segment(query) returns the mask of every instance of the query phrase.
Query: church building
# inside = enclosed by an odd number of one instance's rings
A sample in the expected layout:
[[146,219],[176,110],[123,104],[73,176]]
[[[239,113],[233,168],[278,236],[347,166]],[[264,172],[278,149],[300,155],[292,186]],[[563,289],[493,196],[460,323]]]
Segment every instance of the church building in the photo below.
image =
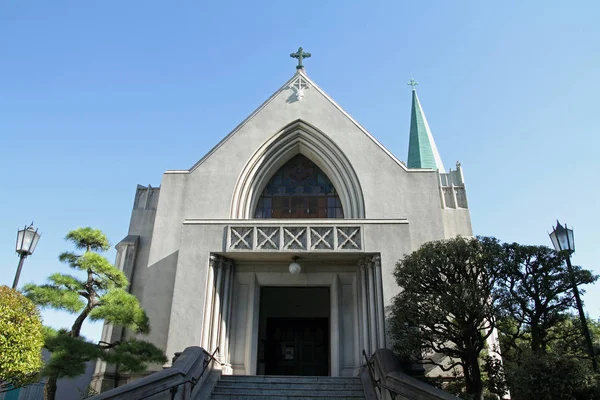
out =
[[[406,163],[396,157],[307,76],[302,60],[311,56],[301,49],[291,55],[299,61],[293,76],[190,169],[165,171],[160,187],[137,187],[127,236],[118,243],[116,265],[123,270],[131,281],[130,291],[139,299],[151,322],[151,334],[145,338],[164,350],[169,358],[189,346],[200,346],[211,353],[216,349],[225,374],[250,375],[303,375],[356,376],[361,365],[363,348],[369,355],[389,345],[386,335],[386,308],[399,290],[392,275],[396,262],[428,241],[473,234],[462,171],[458,162],[454,171],[445,169],[420,103],[413,79],[408,156]],[[128,378],[119,373],[117,367],[98,362],[94,380],[105,390]],[[120,329],[105,326],[102,340],[113,341],[125,333]]]

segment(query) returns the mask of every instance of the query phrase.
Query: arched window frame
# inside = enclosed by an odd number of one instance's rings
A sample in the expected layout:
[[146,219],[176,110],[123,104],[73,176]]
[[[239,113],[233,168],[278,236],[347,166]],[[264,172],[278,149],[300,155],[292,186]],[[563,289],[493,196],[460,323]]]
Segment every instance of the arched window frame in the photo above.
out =
[[263,144],[248,161],[242,171],[235,186],[232,198],[231,219],[253,219],[257,203],[267,182],[276,170],[297,154],[303,154],[325,172],[336,188],[342,204],[345,219],[365,219],[365,206],[362,190],[357,175],[349,161],[341,149],[325,134],[313,126],[301,120],[296,120],[283,128]]
[[318,166],[305,156],[301,154],[297,154],[277,170],[268,181],[258,201],[254,214],[254,218],[343,218],[344,216],[342,204],[334,185],[327,176]]

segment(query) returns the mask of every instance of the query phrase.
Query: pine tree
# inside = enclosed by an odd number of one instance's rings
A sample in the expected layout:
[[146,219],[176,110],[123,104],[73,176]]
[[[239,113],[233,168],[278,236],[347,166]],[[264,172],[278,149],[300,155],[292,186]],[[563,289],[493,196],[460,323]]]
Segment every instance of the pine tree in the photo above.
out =
[[119,363],[121,371],[142,372],[146,369],[149,363],[166,363],[164,352],[148,342],[132,338],[112,343],[101,342],[94,343],[81,336],[81,329],[85,320],[102,321],[126,328],[136,334],[149,334],[149,320],[135,297],[127,291],[129,283],[124,273],[115,267],[98,252],[107,251],[110,247],[107,237],[99,230],[87,227],[74,230],[67,234],[66,240],[72,242],[77,250],[84,250],[83,255],[65,251],[59,257],[60,261],[85,274],[83,280],[76,276],[62,273],[52,274],[48,279],[49,283],[42,285],[27,284],[24,289],[25,294],[35,303],[42,307],[66,311],[77,316],[69,330],[48,330],[45,339],[45,346],[52,354],[41,373],[48,377],[44,390],[44,400],[54,400],[56,396],[57,380],[62,377],[73,377],[84,373],[86,361],[97,359],[101,359],[110,363]]

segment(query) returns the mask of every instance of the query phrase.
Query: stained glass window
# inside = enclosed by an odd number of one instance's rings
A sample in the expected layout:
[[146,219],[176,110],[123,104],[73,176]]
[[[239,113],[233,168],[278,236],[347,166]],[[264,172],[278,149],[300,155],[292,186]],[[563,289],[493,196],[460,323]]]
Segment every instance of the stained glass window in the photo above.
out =
[[332,183],[322,170],[305,156],[298,154],[276,171],[267,184],[258,202],[254,218],[343,218],[343,209],[338,195]]

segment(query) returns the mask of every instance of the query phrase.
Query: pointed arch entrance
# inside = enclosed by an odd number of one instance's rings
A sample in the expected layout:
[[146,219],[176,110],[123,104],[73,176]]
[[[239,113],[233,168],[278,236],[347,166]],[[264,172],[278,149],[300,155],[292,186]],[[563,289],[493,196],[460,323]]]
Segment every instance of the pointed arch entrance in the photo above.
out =
[[343,212],[343,217],[349,219],[365,219],[364,199],[358,178],[351,164],[339,147],[326,135],[311,125],[301,120],[297,120],[285,127],[262,145],[250,159],[244,168],[236,184],[232,200],[231,217],[235,219],[249,219],[257,217],[255,213],[261,197],[269,181],[280,168],[293,158],[300,154],[317,166],[330,181],[334,188]]

